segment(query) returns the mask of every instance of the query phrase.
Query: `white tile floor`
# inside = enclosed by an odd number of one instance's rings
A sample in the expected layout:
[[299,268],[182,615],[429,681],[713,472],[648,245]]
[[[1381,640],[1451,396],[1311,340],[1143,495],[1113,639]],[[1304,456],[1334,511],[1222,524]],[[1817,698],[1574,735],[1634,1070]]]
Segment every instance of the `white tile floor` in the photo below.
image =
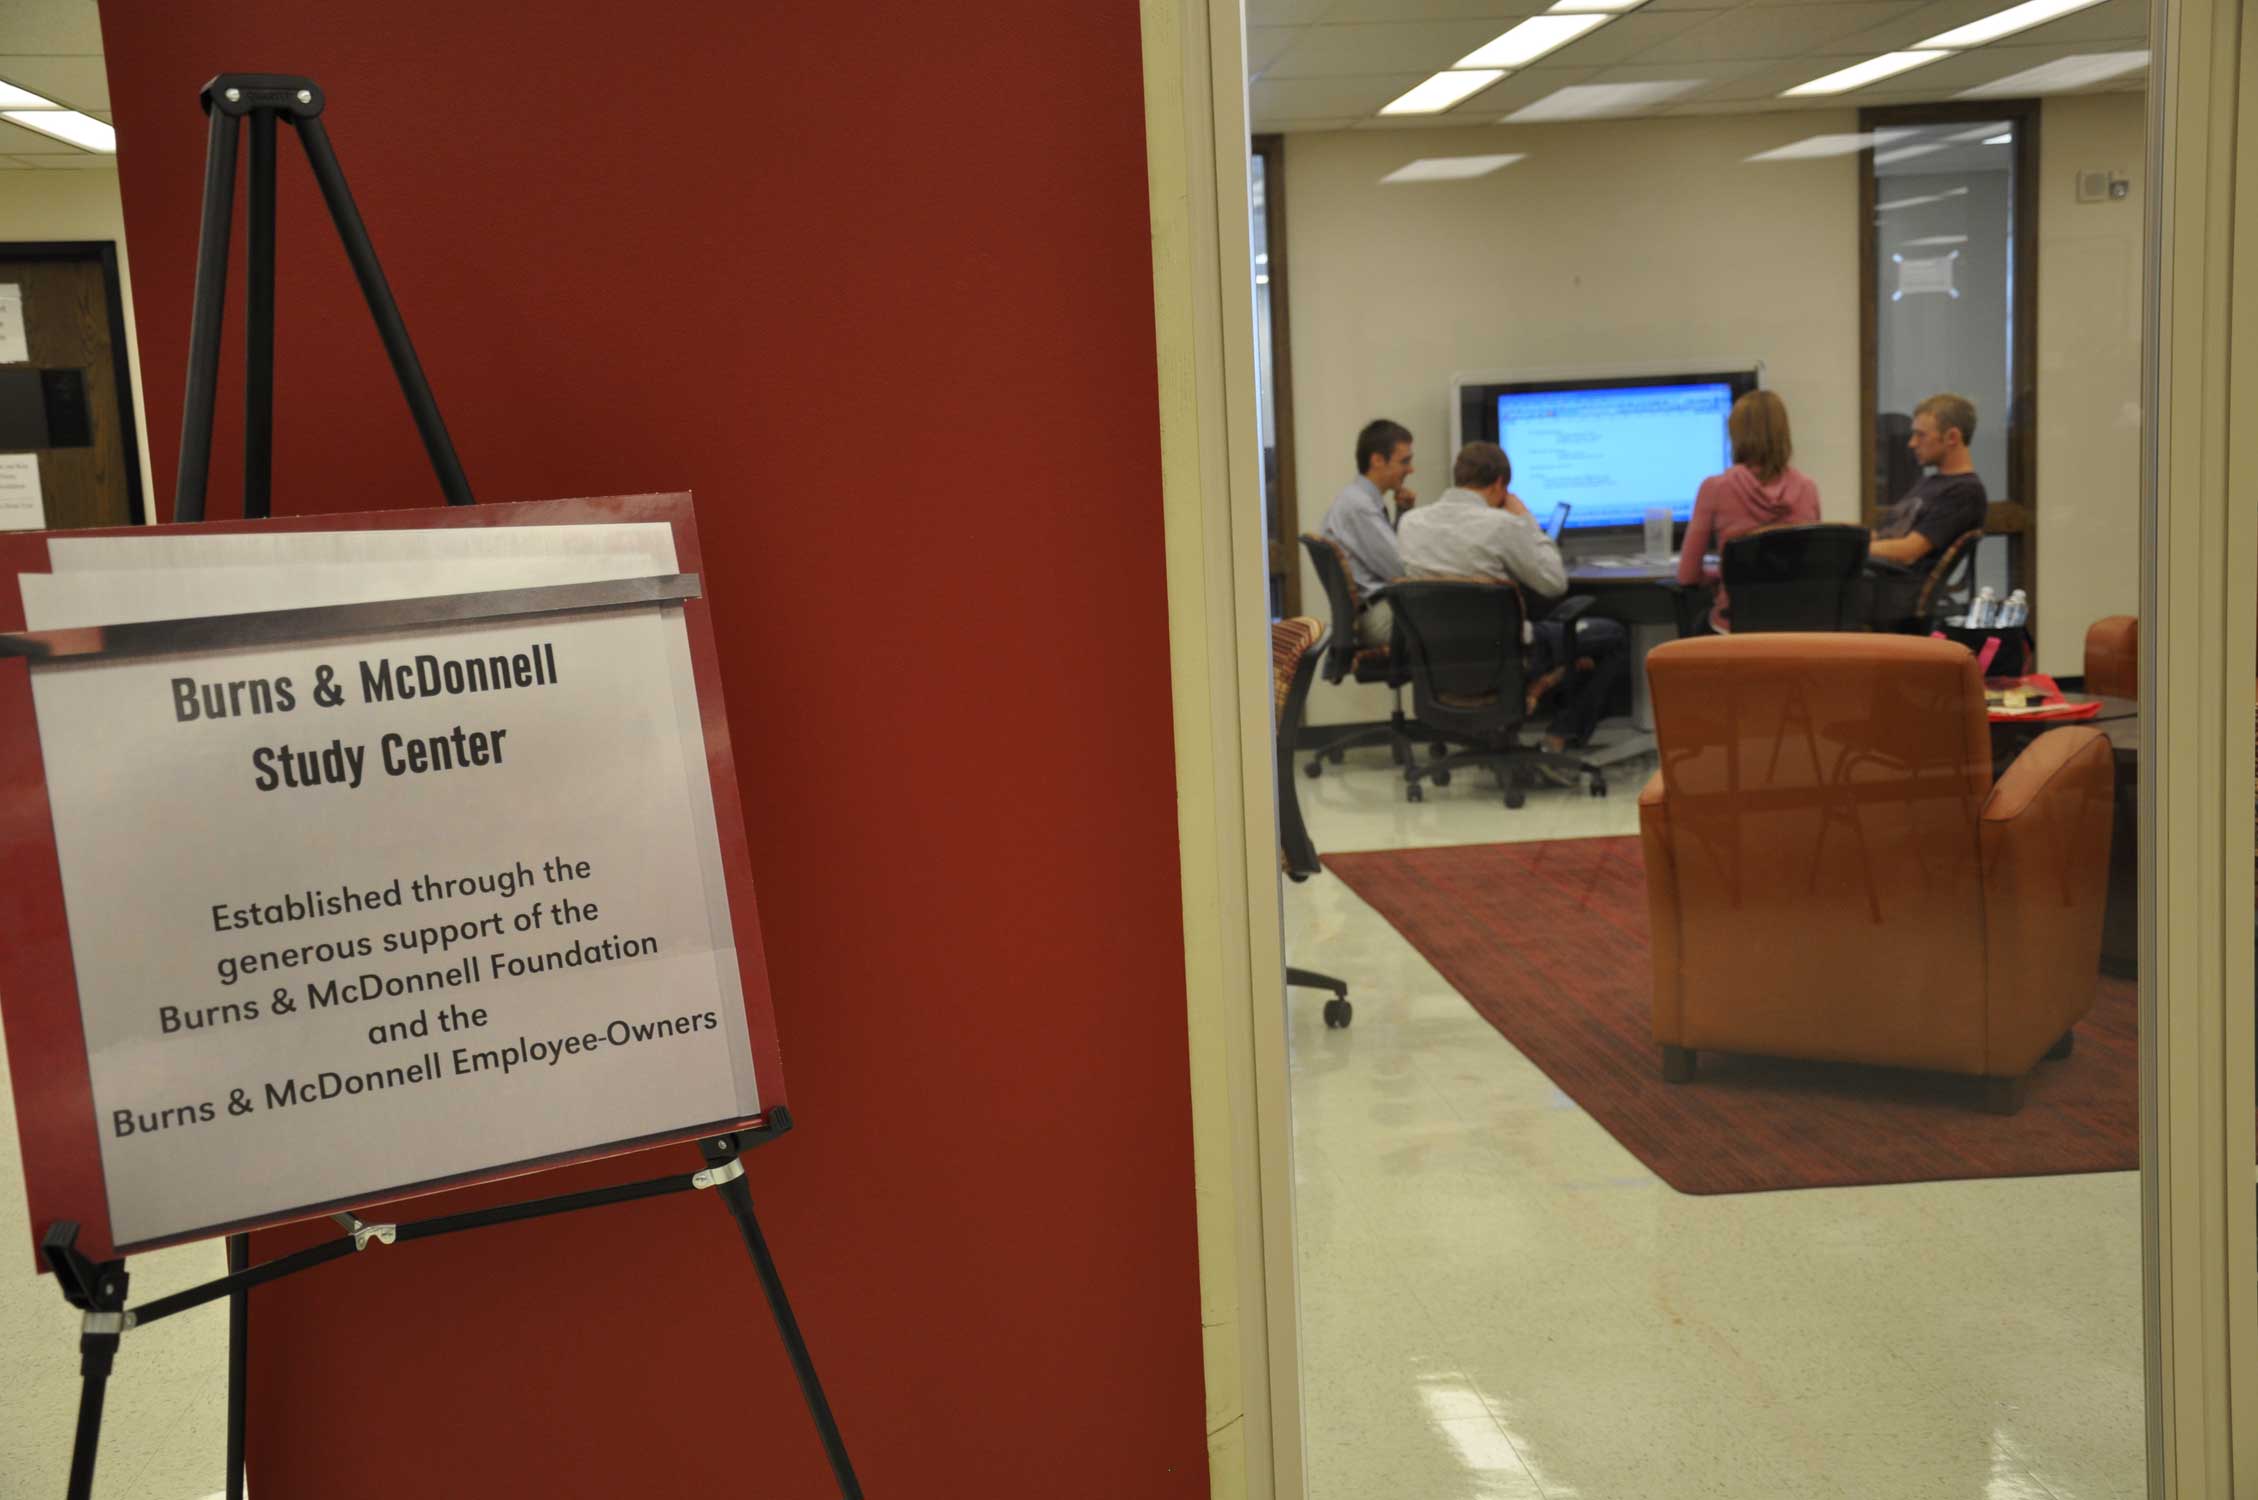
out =
[[[1291,1001],[1306,1400],[1312,1500],[1672,1500],[1676,1497],[2078,1500],[2143,1493],[2137,1182],[2129,1174],[1688,1199],[1663,1186],[1472,1012],[1400,937],[1334,879],[1287,887],[1287,937],[1294,960],[1350,979],[1358,1012],[1352,1029],[1326,1032],[1314,993]],[[168,1500],[209,1497],[221,1481],[225,1319],[216,1304],[126,1339],[112,1388],[100,1492]],[[0,1241],[20,1257],[0,1278],[0,1497],[60,1494],[76,1397],[75,1319],[30,1265],[4,1060],[0,1062]],[[1379,755],[1369,751],[1299,789],[1320,847],[1339,850],[1632,832],[1640,767],[1625,771],[1609,799],[1540,791],[1512,814],[1473,776],[1407,806]],[[217,1243],[136,1259],[135,1298],[141,1301],[219,1272]]]
[[[1678,1497],[1940,1500],[2083,1500],[2144,1495],[2138,1177],[2118,1174],[1703,1197],[1684,1197],[1659,1181],[1478,1016],[1394,930],[1336,879],[1325,875],[1286,889],[1286,948],[1293,962],[1348,979],[1356,1012],[1348,1031],[1326,1031],[1315,991],[1290,998],[1305,1403],[1311,1500],[1674,1500]],[[1380,750],[1296,786],[1321,851],[1631,834],[1647,764],[1622,769],[1608,798],[1545,790],[1511,813],[1480,775],[1406,805]]]

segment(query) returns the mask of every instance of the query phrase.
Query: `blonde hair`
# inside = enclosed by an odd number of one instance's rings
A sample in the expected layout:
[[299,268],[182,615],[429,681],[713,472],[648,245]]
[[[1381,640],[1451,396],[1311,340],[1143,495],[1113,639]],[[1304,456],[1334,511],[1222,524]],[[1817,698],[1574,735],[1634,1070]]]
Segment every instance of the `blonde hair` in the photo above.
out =
[[1977,413],[1973,402],[1961,395],[1947,392],[1929,396],[1914,408],[1914,416],[1927,415],[1935,422],[1940,438],[1945,431],[1958,428],[1964,445],[1971,443],[1976,431]]
[[1789,419],[1783,402],[1773,391],[1757,389],[1740,396],[1731,409],[1727,423],[1734,463],[1749,466],[1764,483],[1776,480],[1786,471],[1793,453]]

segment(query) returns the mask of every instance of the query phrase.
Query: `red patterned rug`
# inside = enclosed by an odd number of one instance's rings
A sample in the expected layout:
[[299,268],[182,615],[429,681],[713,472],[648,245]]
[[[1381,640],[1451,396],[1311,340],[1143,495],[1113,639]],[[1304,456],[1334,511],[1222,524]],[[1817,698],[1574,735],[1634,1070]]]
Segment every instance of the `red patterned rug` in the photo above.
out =
[[1638,839],[1624,837],[1327,855],[1324,863],[1382,915],[1512,1044],[1665,1182],[1688,1195],[2137,1169],[2137,993],[2131,983],[2099,978],[2095,1008],[2078,1027],[2072,1057],[2037,1065],[2025,1109],[2011,1118],[1984,1113],[1975,1080],[1953,1076],[1703,1052],[1695,1084],[1665,1085],[1653,1036],[1647,902]]

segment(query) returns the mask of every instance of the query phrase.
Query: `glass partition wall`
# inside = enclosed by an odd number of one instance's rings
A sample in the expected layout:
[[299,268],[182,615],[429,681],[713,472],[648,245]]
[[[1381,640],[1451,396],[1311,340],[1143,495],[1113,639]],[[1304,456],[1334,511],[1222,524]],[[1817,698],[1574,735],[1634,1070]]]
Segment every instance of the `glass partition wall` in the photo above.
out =
[[[1339,760],[1305,749],[1281,782],[1298,1261],[1309,1495],[2087,1497],[2145,1493],[2138,911],[2143,377],[2147,123],[2140,70],[2032,73],[2063,58],[2140,53],[2146,17],[2117,0],[1993,45],[1958,43],[1893,76],[1804,91],[1865,51],[1919,50],[1920,24],[1789,5],[1762,56],[1732,11],[1589,18],[1539,63],[1465,66],[1509,20],[1438,23],[1370,3],[1320,25],[1289,6],[1250,9],[1255,126],[1283,132],[1283,167],[1295,292],[1282,332],[1305,532],[1328,530],[1393,616],[1334,619],[1305,560],[1298,632],[1279,629],[1280,727],[1304,744],[1360,735]],[[1350,67],[1360,37],[1443,80]],[[1294,650],[1324,632],[1358,658],[1331,675]],[[1970,618],[1985,587],[2016,615]]]

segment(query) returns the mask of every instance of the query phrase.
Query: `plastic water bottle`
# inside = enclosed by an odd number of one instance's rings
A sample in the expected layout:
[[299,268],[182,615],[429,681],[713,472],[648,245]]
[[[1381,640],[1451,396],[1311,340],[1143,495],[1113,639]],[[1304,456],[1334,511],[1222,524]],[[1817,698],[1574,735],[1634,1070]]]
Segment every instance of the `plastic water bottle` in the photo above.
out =
[[1967,616],[1967,629],[1992,629],[1998,622],[2000,604],[1995,592],[1989,585],[1981,588]]
[[2026,591],[2017,589],[2012,592],[2002,608],[1998,624],[2002,627],[2021,626],[2027,621],[2029,609]]

